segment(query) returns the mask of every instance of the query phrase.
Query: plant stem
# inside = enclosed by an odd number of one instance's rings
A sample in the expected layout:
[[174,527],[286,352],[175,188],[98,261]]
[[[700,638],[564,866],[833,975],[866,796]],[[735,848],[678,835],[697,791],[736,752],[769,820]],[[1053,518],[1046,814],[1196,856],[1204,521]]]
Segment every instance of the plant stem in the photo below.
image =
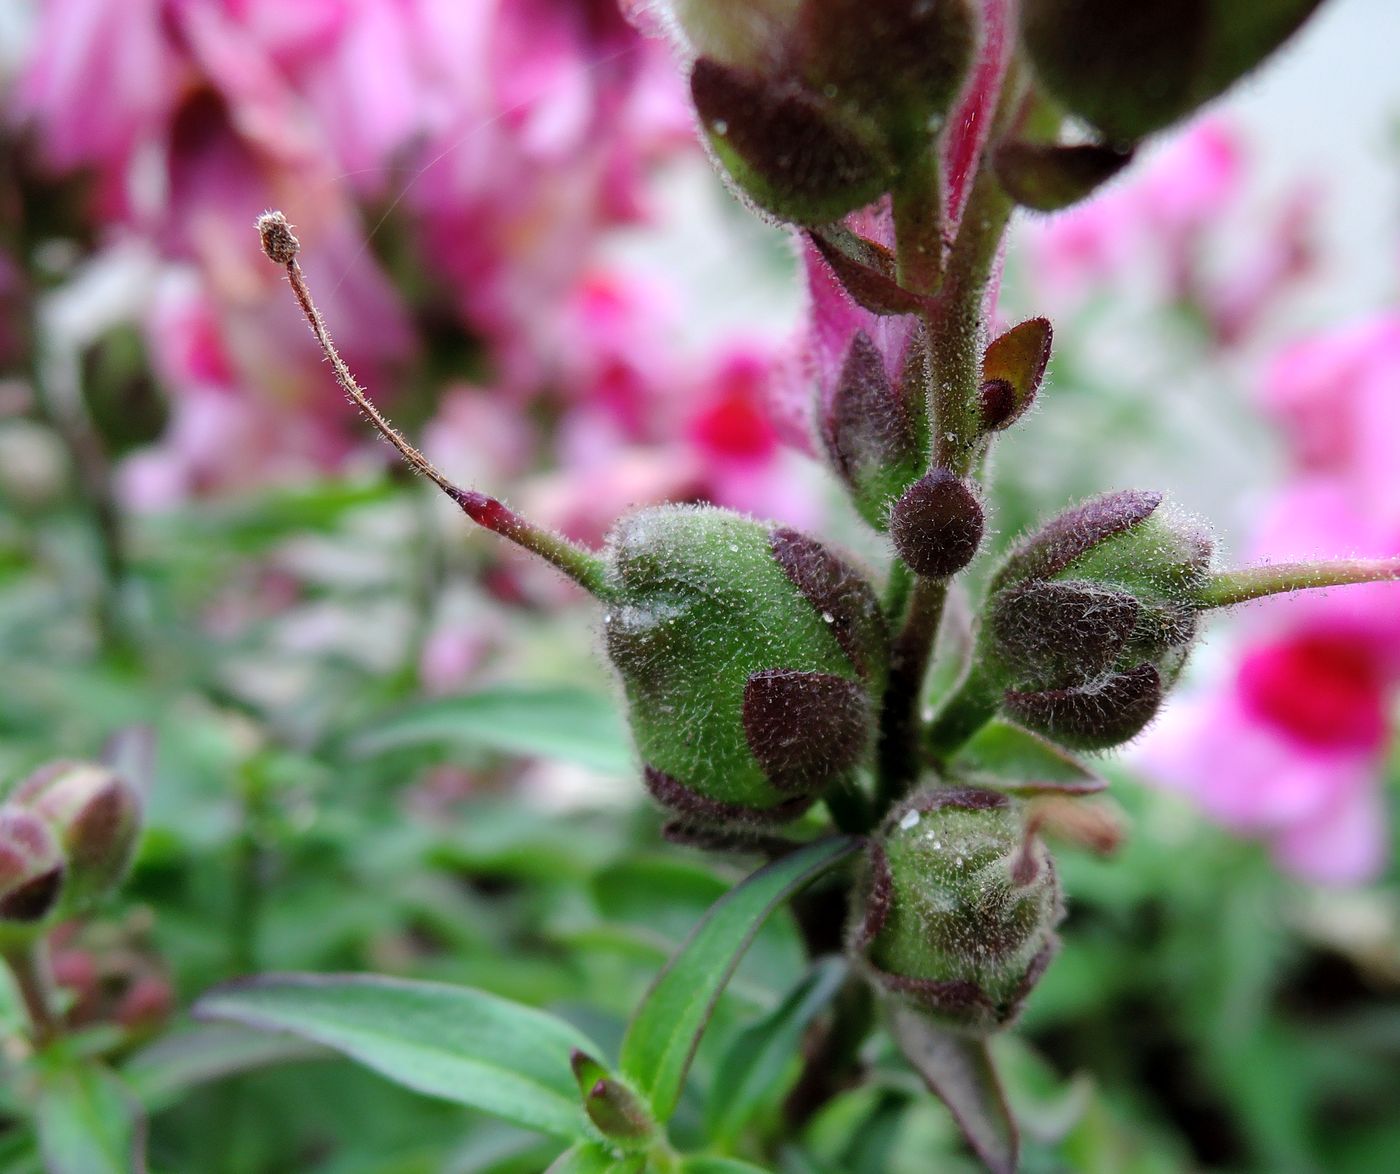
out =
[[1309,563],[1293,563],[1247,568],[1214,574],[1197,597],[1204,608],[1222,608],[1273,595],[1304,590],[1365,583],[1400,580],[1400,558],[1385,559],[1356,559]]
[[893,216],[896,226],[896,270],[898,283],[911,293],[923,296],[934,294],[940,285],[944,250],[943,233],[941,168],[937,143],[926,143],[916,150],[893,193]]
[[413,470],[431,481],[476,523],[506,538],[551,563],[598,599],[609,594],[603,558],[514,513],[498,499],[456,486],[391,424],[361,387],[335,347],[325,322],[314,302],[297,259],[300,246],[281,212],[268,212],[259,219],[258,227],[268,258],[283,266],[299,305],[340,386],[380,435],[390,443]]
[[881,718],[878,765],[877,813],[883,812],[904,793],[917,772],[916,735],[918,723],[918,708],[947,594],[947,581],[918,578],[915,583],[905,622],[892,647],[889,676]]
[[10,970],[30,1024],[30,1035],[36,1047],[42,1047],[60,1035],[62,1031],[61,1022],[55,1008],[53,983],[46,940],[40,936],[8,947],[0,953]]
[[945,761],[995,716],[999,700],[998,687],[987,672],[982,659],[974,659],[967,672],[952,692],[945,698],[925,732],[925,749],[936,762]]

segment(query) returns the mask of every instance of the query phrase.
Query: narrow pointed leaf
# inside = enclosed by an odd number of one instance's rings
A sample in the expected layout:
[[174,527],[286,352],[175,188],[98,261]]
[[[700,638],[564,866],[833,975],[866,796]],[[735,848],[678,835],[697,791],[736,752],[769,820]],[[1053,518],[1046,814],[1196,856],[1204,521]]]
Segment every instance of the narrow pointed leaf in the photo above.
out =
[[832,1000],[848,973],[844,959],[832,957],[819,961],[777,1008],[743,1032],[734,1041],[717,1070],[706,1107],[706,1134],[713,1144],[731,1141],[762,1107],[787,1091],[779,1082],[792,1059],[798,1053],[806,1027]]
[[954,759],[953,768],[958,777],[977,784],[1024,795],[1051,793],[1081,795],[1097,793],[1107,787],[1107,780],[1070,752],[1029,731],[1002,720],[994,720],[982,728],[964,747]]
[[36,1124],[44,1167],[51,1174],[131,1174],[145,1170],[144,1121],[135,1098],[110,1071],[89,1062],[53,1059],[42,1068]]
[[945,1103],[966,1141],[993,1174],[1014,1174],[1018,1164],[1019,1134],[991,1061],[985,1040],[950,1033],[936,1026],[922,1013],[902,1005],[891,1005],[891,1031],[900,1049],[931,1090]]
[[563,1153],[548,1167],[544,1174],[644,1174],[646,1159],[645,1155],[616,1156],[603,1146],[592,1143],[576,1145]]
[[464,1104],[528,1128],[574,1141],[594,1136],[583,1112],[569,1058],[575,1049],[599,1055],[599,1048],[566,1023],[543,1012],[474,989],[364,975],[287,975],[264,976],[216,987],[197,1002],[194,1013],[201,1019],[230,1021],[267,1031],[281,1031],[329,1047],[398,1083],[424,1094]]
[[627,775],[635,771],[629,740],[615,704],[606,696],[576,688],[555,686],[509,686],[415,704],[360,732],[351,745],[352,754],[368,757],[399,749],[424,746],[536,756],[573,763],[604,774]]
[[779,905],[857,850],[858,841],[851,837],[834,837],[813,843],[759,870],[715,903],[660,975],[635,1013],[622,1046],[621,1063],[622,1070],[649,1099],[659,1120],[666,1121],[676,1106],[689,1064],[719,996],[759,928]]
[[194,1087],[229,1076],[277,1064],[323,1057],[329,1054],[322,1047],[290,1037],[282,1037],[225,1024],[198,1024],[166,1034],[130,1057],[122,1066],[122,1076],[149,1110],[165,1107]]

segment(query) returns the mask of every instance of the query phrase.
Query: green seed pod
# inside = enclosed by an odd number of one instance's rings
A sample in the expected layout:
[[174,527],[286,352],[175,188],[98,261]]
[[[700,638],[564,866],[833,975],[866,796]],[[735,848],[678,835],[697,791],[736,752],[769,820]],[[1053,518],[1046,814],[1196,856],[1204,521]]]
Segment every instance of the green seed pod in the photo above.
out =
[[972,788],[939,787],[920,793],[896,808],[870,848],[864,898],[851,937],[852,949],[877,984],[892,995],[926,1011],[946,1026],[980,1036],[1010,1024],[1059,945],[1054,931],[1063,914],[1055,868],[1049,853],[1028,829],[1020,804],[1003,793]]
[[141,803],[133,787],[107,767],[92,763],[61,761],[42,767],[18,785],[10,800],[45,821],[57,837],[67,858],[68,878],[64,899],[67,909],[78,909],[110,892],[126,876],[140,831]]
[[667,506],[641,510],[621,520],[608,540],[605,644],[624,686],[634,740],[645,765],[647,786],[660,802],[692,820],[713,825],[741,821],[778,822],[798,815],[828,787],[846,779],[863,757],[871,738],[875,703],[883,684],[887,639],[878,602],[864,577],[810,537],[713,508]]
[[690,76],[691,93],[711,150],[738,190],[761,209],[786,222],[807,226],[828,223],[875,200],[890,187],[897,169],[877,124],[788,78],[737,69],[708,57],[697,59]]
[[1124,3],[1120,0],[1025,0],[1021,7],[1022,40],[1042,85],[1069,110],[1093,125],[1114,143],[1127,144],[1172,124],[1222,92],[1275,51],[1317,8],[1322,0],[1161,0],[1155,3]]
[[1161,507],[1161,495],[1129,491],[1098,497],[1057,517],[1011,552],[993,579],[986,606],[981,645],[985,667],[1002,683],[1002,709],[1022,725],[1078,749],[1103,749],[1135,737],[1155,714],[1163,694],[1180,671],[1195,635],[1201,589],[1209,577],[1213,541],[1200,526]]
[[43,921],[56,909],[64,885],[65,865],[61,846],[47,823],[32,812],[10,804],[0,807],[0,926],[34,925]]

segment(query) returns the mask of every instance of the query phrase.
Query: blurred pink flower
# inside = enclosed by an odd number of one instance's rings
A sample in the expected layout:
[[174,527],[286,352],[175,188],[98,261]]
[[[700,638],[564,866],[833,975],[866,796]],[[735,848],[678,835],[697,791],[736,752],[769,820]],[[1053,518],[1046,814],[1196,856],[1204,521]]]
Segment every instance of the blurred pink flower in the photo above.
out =
[[1299,342],[1283,350],[1268,367],[1259,393],[1262,406],[1282,425],[1295,462],[1305,473],[1339,478],[1347,487],[1357,507],[1380,518],[1400,523],[1400,462],[1397,458],[1397,440],[1400,436],[1400,312],[1389,311]]
[[[1382,772],[1400,685],[1400,615],[1392,584],[1373,584],[1325,592],[1305,592],[1254,603],[1241,612],[1242,640],[1232,674],[1172,700],[1159,723],[1150,728],[1139,751],[1139,762],[1152,780],[1191,796],[1208,816],[1235,832],[1267,839],[1280,866],[1308,881],[1351,885],[1373,878],[1385,864],[1388,838],[1382,792]],[[1315,476],[1300,481],[1279,496],[1261,524],[1254,554],[1278,561],[1345,555],[1392,555],[1400,552],[1400,526],[1362,515],[1344,482]]]

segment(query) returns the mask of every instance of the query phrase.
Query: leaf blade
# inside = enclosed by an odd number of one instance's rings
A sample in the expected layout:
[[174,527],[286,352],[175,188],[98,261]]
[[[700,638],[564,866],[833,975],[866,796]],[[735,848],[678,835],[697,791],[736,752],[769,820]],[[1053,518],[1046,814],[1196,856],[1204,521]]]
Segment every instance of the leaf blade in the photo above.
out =
[[944,1102],[969,1145],[993,1174],[1015,1174],[1019,1157],[1019,1133],[991,1061],[986,1041],[943,1031],[916,1010],[894,1003],[890,1010],[891,1032],[898,1046],[931,1090]]
[[630,742],[614,701],[604,695],[568,686],[530,686],[514,685],[416,703],[359,732],[349,745],[350,752],[357,757],[372,757],[407,747],[432,745],[558,759],[608,775],[628,775],[635,771]]
[[597,1054],[597,1046],[567,1024],[547,1014],[474,989],[367,975],[265,975],[216,987],[196,1002],[196,1018],[237,1022],[261,1030],[286,1032],[332,1049],[414,1091],[469,1106],[524,1127],[572,1141],[591,1137],[568,1062],[573,1048]]
[[36,1126],[45,1169],[52,1174],[129,1174],[145,1170],[144,1121],[133,1098],[110,1071],[88,1062],[72,1062],[66,1055],[61,1062],[46,1063],[41,1073]]
[[747,947],[766,919],[781,903],[853,853],[860,843],[853,837],[832,837],[806,846],[762,868],[716,902],[660,974],[635,1013],[622,1043],[621,1069],[648,1098],[659,1120],[668,1120],[676,1105],[689,1065],[714,1006]]

